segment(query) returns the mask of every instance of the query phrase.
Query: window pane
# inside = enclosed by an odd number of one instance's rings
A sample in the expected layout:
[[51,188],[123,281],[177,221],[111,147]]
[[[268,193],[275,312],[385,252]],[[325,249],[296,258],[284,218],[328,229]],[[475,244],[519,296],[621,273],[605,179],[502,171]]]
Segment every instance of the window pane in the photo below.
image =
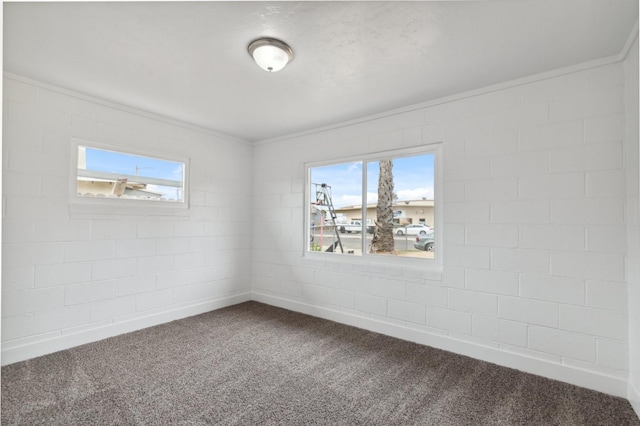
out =
[[[378,255],[424,259],[435,259],[435,176],[436,149],[423,154],[409,154],[400,150],[377,158],[372,156],[370,161],[360,161],[308,168],[310,181],[309,190],[310,205],[307,214],[307,225],[310,229],[307,250],[367,256]],[[362,206],[363,197],[366,204]]]
[[161,159],[84,146],[78,146],[77,192],[78,196],[89,197],[118,198],[140,200],[151,200],[177,202],[184,202],[184,185],[185,163]]
[[[393,158],[389,160],[391,167],[382,160],[367,163],[367,218],[376,225],[377,241],[372,251],[373,235],[367,234],[367,249],[378,254],[393,254],[410,257],[429,258],[433,259],[435,246],[433,226],[434,222],[434,153],[414,156]],[[386,178],[382,180],[382,190],[379,192],[380,173],[390,169],[391,175],[383,173]],[[391,223],[386,234],[382,231],[385,216]],[[378,222],[378,213],[384,214]],[[381,207],[380,213],[377,207]]]
[[310,168],[310,206],[309,210],[310,238],[308,249],[312,251],[318,251],[362,255],[362,162],[355,162],[335,165]]

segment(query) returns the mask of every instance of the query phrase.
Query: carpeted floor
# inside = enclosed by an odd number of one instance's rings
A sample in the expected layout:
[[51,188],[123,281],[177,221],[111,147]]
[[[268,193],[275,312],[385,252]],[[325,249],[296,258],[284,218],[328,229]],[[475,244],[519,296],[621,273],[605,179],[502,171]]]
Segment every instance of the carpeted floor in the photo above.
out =
[[253,302],[249,302],[220,310],[123,335],[2,368],[2,425],[195,425],[199,424],[246,425],[543,425],[640,425],[628,402],[622,399],[374,333]]

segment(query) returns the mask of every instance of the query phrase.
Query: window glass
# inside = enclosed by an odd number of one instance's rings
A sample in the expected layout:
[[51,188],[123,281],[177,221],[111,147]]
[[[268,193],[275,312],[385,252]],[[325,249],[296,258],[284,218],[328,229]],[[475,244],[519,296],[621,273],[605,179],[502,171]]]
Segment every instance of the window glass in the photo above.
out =
[[316,251],[364,256],[373,255],[398,256],[433,259],[435,255],[435,151],[414,155],[399,155],[309,168],[310,185],[309,189],[310,201],[308,220],[311,228],[309,246],[309,251]]
[[[435,217],[434,188],[434,153],[367,162],[367,216],[376,225],[375,230],[367,235],[367,249],[370,254],[397,255],[409,257],[434,258],[434,221]],[[372,243],[377,234],[376,243]],[[384,224],[388,224],[385,232]],[[383,179],[379,179],[382,173]]]
[[181,203],[185,202],[185,163],[145,156],[79,145],[76,185],[77,196],[123,199],[160,201]]
[[309,211],[310,237],[310,250],[354,254],[362,254],[362,168],[363,162],[354,162],[317,167],[310,169],[310,193],[311,203]]

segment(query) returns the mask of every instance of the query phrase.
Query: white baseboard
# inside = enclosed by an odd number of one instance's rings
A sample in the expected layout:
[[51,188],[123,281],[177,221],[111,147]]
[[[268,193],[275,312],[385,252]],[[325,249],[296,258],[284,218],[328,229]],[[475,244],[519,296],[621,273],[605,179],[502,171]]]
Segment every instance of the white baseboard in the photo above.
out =
[[628,388],[628,395],[627,397],[637,416],[640,418],[640,389],[634,385],[634,383],[629,379]]
[[458,339],[434,334],[344,312],[337,311],[271,295],[254,291],[198,303],[129,320],[69,334],[35,340],[21,345],[3,345],[1,353],[1,365],[7,365],[125,333],[204,313],[251,300],[333,321],[456,353],[511,368],[629,399],[636,412],[640,415],[640,391],[625,379],[558,364]]
[[85,330],[76,333],[59,335],[54,337],[49,336],[41,340],[36,340],[20,345],[3,344],[1,355],[1,365],[6,365],[93,342],[125,333],[204,313],[251,300],[251,292],[238,294],[197,303],[128,320]]
[[627,398],[628,394],[628,385],[626,379],[580,369],[497,349],[475,343],[430,333],[348,313],[337,311],[271,295],[254,291],[252,295],[252,300],[352,326],[460,354],[492,363],[579,386],[620,397]]

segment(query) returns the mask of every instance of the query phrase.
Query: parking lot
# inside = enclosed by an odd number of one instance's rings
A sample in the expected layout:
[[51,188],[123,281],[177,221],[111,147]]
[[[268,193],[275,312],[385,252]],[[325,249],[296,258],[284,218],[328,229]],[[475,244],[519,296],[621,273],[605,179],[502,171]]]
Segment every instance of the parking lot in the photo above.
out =
[[[402,236],[394,235],[394,246],[398,255],[407,257],[434,258],[434,252],[429,252],[415,249],[413,245],[416,239],[416,236]],[[340,235],[340,239],[345,253],[350,253],[358,255],[362,255],[362,234],[358,233],[345,233]],[[336,235],[332,232],[326,232],[322,233],[317,229],[313,238],[312,246],[320,246],[322,251],[326,251],[336,240]],[[366,244],[367,250],[370,245],[373,234],[366,234]],[[335,249],[339,252],[339,248]]]

